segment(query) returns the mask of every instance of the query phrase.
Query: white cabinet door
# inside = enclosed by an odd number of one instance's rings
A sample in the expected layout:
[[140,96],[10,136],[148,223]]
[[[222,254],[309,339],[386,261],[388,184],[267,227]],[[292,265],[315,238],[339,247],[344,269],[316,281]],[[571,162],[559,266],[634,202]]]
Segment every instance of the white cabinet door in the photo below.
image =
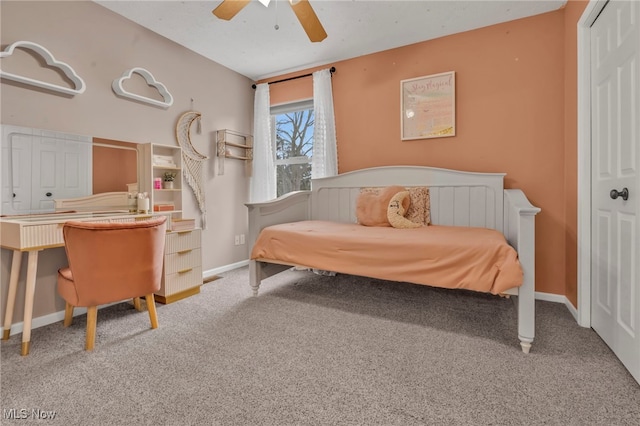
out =
[[640,268],[640,224],[638,218],[640,211],[640,119],[640,3],[636,1],[617,1],[608,3],[592,27],[591,39],[592,155],[592,254],[591,325],[640,383]]

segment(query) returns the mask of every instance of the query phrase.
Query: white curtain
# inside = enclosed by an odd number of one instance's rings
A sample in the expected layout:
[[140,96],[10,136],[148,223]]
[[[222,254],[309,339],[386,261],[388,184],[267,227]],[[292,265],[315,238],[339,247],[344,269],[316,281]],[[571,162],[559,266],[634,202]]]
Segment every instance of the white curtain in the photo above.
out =
[[314,133],[312,167],[312,178],[316,178],[328,176],[333,176],[338,174],[338,166],[334,110],[333,103],[331,76],[329,69],[313,72],[314,121]]
[[254,126],[253,171],[250,183],[250,202],[262,202],[276,198],[276,176],[271,134],[270,100],[269,87],[267,83],[257,85],[255,93],[254,108]]

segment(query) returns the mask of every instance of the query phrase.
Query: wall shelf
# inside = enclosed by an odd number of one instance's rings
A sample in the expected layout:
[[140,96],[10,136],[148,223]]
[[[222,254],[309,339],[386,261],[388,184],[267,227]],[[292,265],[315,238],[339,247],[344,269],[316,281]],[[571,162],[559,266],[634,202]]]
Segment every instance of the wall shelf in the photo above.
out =
[[0,77],[17,82],[68,95],[73,95],[85,93],[86,86],[84,81],[71,66],[63,62],[56,60],[49,50],[36,43],[27,41],[18,41],[6,47],[4,51],[0,52],[0,58],[10,57],[16,48],[28,49],[38,54],[46,63],[49,67],[53,68],[62,73],[74,84],[73,88],[33,79],[29,77],[15,74],[0,70]]
[[[173,103],[173,97],[164,84],[156,80],[154,76],[147,70],[139,67],[135,67],[124,72],[121,76],[112,82],[112,89],[118,96],[164,108],[169,108]],[[164,101],[161,101],[127,91],[124,87],[123,82],[132,78],[133,72],[143,77],[147,84],[147,85],[156,89]]]
[[226,158],[238,160],[251,161],[253,158],[253,139],[252,135],[226,129],[216,131],[217,147],[217,153],[219,160],[219,169],[218,174],[224,174],[224,159]]

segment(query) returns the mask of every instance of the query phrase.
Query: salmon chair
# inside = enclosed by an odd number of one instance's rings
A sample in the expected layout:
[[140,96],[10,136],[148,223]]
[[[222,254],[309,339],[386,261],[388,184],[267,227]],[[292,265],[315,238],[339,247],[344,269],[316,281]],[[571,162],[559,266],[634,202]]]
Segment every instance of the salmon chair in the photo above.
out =
[[57,288],[60,295],[66,302],[64,322],[65,327],[71,326],[74,307],[87,307],[87,325],[85,350],[94,349],[97,318],[97,306],[132,299],[135,307],[139,310],[141,297],[145,296],[152,329],[158,326],[157,316],[153,293],[160,289],[163,264],[165,235],[166,231],[166,216],[141,221],[124,223],[96,223],[73,221],[66,222],[63,227],[65,246],[69,267],[58,270]]

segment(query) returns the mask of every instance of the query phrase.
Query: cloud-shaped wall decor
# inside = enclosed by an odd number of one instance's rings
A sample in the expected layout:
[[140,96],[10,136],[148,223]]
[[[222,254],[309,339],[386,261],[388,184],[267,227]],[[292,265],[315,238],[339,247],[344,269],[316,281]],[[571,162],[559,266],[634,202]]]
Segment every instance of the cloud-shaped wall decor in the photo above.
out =
[[3,71],[0,68],[0,77],[17,82],[26,84],[49,90],[71,95],[82,94],[85,90],[86,86],[83,80],[75,71],[72,67],[65,63],[57,60],[54,57],[47,49],[40,45],[29,41],[19,41],[10,45],[2,52],[0,52],[0,59],[11,56],[16,48],[22,48],[32,50],[41,56],[50,67],[56,68],[63,72],[68,79],[76,86],[72,88],[58,85]]
[[[171,106],[173,102],[173,98],[167,89],[165,85],[155,80],[154,76],[150,72],[143,68],[135,67],[123,73],[121,77],[113,81],[112,86],[113,91],[119,96],[150,104],[156,106],[167,108]],[[137,73],[143,77],[148,85],[157,89],[164,101],[163,102],[126,91],[123,87],[123,82],[128,79],[131,78],[133,73]]]

